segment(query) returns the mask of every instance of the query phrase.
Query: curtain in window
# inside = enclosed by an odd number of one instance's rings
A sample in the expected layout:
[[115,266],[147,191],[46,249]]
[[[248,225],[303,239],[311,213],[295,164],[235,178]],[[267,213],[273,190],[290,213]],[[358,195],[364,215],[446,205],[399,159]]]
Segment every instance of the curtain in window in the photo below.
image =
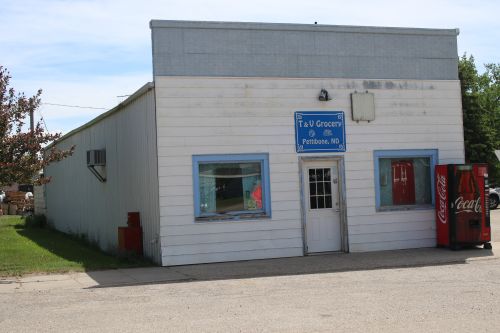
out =
[[200,165],[200,175],[199,179],[200,185],[200,211],[203,213],[212,212],[216,212],[216,185],[215,170],[208,165]]

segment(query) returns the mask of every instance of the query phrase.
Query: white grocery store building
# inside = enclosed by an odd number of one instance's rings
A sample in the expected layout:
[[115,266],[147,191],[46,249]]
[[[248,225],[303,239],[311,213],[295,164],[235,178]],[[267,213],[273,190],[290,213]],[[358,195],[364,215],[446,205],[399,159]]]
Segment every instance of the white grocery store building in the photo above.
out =
[[152,20],[153,82],[146,84],[120,105],[61,138],[55,145],[60,148],[76,145],[75,155],[46,168],[45,174],[53,179],[44,189],[48,221],[63,232],[83,234],[106,250],[113,251],[118,245],[117,227],[126,225],[127,212],[140,211],[145,256],[164,266],[294,256],[336,251],[353,252],[428,247],[436,246],[434,210],[434,165],[440,163],[464,163],[464,147],[460,88],[457,66],[457,30],[255,23],[164,21]]

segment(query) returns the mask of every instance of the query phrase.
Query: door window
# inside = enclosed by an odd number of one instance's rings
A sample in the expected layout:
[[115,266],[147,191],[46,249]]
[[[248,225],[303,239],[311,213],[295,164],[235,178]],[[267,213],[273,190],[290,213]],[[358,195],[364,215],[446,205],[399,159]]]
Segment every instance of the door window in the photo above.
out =
[[332,208],[332,189],[331,168],[315,168],[313,169],[309,169],[309,195],[310,209],[319,209]]

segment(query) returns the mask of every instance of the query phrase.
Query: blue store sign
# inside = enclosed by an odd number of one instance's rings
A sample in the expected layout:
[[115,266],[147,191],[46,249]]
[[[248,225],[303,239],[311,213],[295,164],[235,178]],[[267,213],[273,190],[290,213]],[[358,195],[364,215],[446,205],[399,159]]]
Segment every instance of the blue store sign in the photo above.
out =
[[320,152],[346,152],[344,111],[331,111],[327,112],[315,111],[299,111],[295,113],[295,125],[296,147],[297,153]]

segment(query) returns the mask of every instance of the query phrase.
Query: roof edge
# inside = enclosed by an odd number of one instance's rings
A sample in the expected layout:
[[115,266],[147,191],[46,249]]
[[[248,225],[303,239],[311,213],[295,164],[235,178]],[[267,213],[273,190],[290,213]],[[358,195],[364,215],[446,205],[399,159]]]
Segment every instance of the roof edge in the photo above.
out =
[[85,129],[90,127],[95,124],[119,111],[140,97],[147,92],[154,88],[154,82],[148,82],[137,90],[126,99],[113,108],[103,113],[86,123],[72,130],[50,144],[43,149],[45,150],[49,149],[55,145],[79,132]]
[[396,27],[359,26],[339,25],[308,24],[286,23],[274,23],[252,22],[207,21],[192,21],[170,20],[153,20],[150,21],[150,28],[184,28],[207,29],[223,29],[246,30],[273,30],[306,31],[352,33],[366,33],[389,34],[424,35],[439,35],[456,36],[460,33],[458,28],[450,29],[420,28]]

